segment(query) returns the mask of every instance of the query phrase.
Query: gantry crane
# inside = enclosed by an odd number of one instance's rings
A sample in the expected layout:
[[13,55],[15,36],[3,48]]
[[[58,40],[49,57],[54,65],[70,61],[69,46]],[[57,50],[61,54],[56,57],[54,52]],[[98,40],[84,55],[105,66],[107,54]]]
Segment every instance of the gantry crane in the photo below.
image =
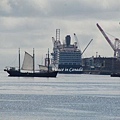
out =
[[110,45],[114,51],[114,57],[119,58],[120,58],[120,40],[117,38],[115,38],[114,45],[104,31],[100,26],[98,23],[96,24],[98,28],[105,38]]

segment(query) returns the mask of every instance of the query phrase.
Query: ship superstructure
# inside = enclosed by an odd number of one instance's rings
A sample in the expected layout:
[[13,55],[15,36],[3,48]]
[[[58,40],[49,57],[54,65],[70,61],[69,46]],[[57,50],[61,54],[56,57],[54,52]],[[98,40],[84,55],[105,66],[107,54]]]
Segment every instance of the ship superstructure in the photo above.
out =
[[57,29],[56,32],[56,40],[53,38],[52,37],[53,41],[53,50],[52,57],[53,55],[52,62],[55,66],[57,66],[59,73],[75,74],[81,74],[83,70],[82,65],[81,51],[82,50],[78,49],[77,42],[74,42],[74,44],[71,44],[71,36],[69,35],[66,36],[64,41],[65,42],[61,43],[60,38],[60,29]]

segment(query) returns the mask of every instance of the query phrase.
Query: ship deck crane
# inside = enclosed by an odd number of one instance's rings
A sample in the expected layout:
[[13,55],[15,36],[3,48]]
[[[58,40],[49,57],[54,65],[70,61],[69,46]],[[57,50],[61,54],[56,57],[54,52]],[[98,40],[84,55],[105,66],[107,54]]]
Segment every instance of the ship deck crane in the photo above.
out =
[[[81,55],[83,55],[83,54],[86,50],[90,44],[93,40],[92,38],[90,41],[82,52]],[[77,41],[79,48],[80,48],[79,40],[78,39],[76,34],[74,33],[75,40]]]
[[105,38],[110,45],[114,51],[114,57],[118,57],[116,58],[120,57],[120,40],[117,38],[115,38],[115,40],[114,45],[104,31],[100,26],[98,23],[96,24],[98,28]]
[[85,48],[81,54],[82,55],[88,47],[93,40],[92,38]]
[[74,36],[77,43],[77,45],[81,51],[79,41],[76,34],[74,32]]

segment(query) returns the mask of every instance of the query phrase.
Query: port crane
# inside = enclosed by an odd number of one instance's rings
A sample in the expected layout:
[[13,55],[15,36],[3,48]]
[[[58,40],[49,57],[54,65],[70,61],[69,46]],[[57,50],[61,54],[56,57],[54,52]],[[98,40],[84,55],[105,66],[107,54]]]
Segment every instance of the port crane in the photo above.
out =
[[120,58],[120,40],[117,38],[115,38],[114,44],[113,44],[107,35],[98,23],[96,24],[98,28],[105,38],[110,45],[114,51],[114,57],[116,58]]

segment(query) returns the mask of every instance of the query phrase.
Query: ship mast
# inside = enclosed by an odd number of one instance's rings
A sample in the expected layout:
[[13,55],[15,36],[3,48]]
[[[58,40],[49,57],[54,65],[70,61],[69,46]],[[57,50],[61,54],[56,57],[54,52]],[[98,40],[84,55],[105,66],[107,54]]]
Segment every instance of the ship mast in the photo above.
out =
[[35,71],[35,59],[34,48],[33,49],[33,74]]
[[19,57],[18,55],[19,59],[19,73],[20,71],[20,47],[19,50]]
[[49,48],[48,51],[48,73],[49,71],[49,63],[50,65],[49,56]]

